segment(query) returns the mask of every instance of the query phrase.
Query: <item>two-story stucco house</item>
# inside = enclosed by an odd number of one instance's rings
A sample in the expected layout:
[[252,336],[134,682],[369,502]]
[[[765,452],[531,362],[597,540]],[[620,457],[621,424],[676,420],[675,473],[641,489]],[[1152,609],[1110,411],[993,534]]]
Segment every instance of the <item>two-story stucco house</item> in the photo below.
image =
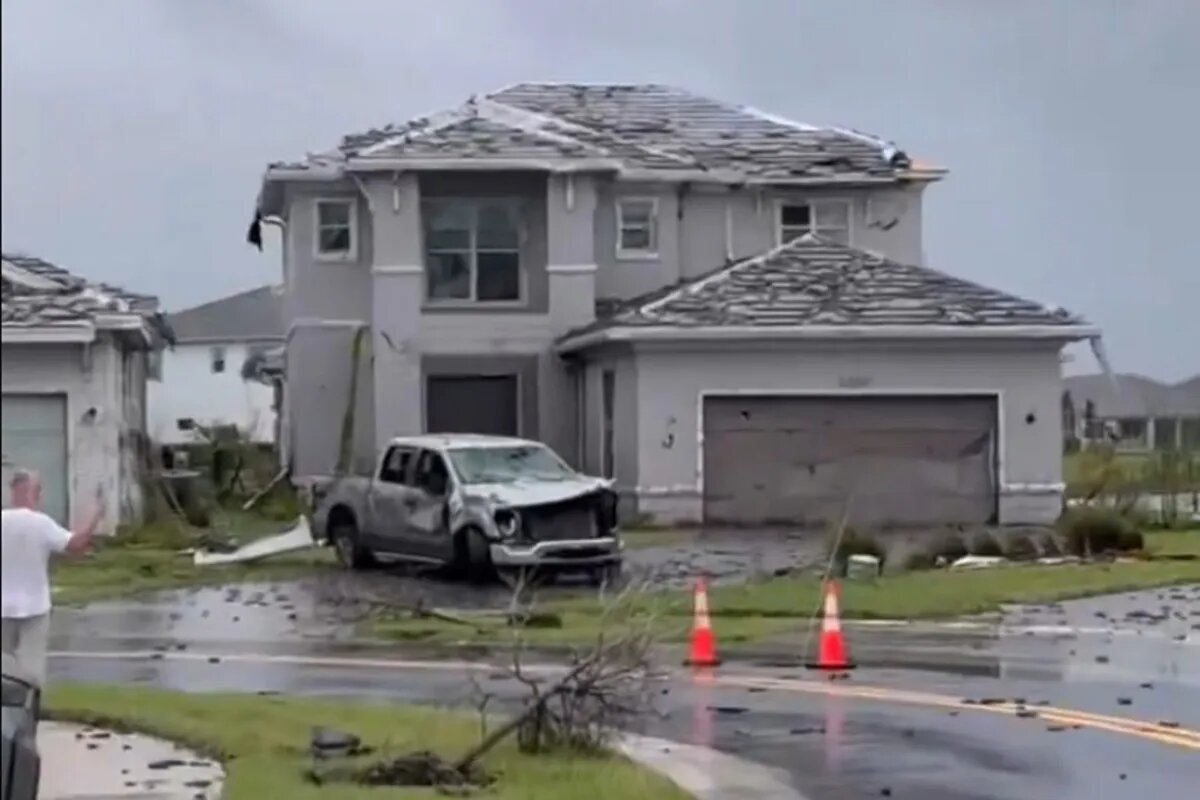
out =
[[858,524],[1035,523],[1055,519],[1061,506],[1060,351],[1065,343],[1099,334],[1073,315],[935,272],[922,265],[922,193],[946,171],[919,163],[888,142],[848,130],[812,127],[660,85],[515,85],[443,113],[347,137],[335,150],[268,167],[250,240],[261,242],[261,222],[283,229],[284,323],[287,331],[284,427],[295,477],[332,473],[349,401],[354,397],[354,464],[365,469],[376,446],[393,435],[443,431],[513,433],[544,440],[581,468],[615,478],[626,511],[662,520],[751,525],[820,523],[849,514]]
[[166,320],[175,334],[175,346],[157,355],[152,364],[148,394],[150,435],[157,444],[179,445],[197,440],[193,430],[180,428],[181,420],[188,419],[204,426],[234,425],[248,441],[273,445],[276,435],[275,391],[252,374],[256,363],[282,344],[283,334],[280,319],[281,292],[274,286],[264,286],[211,301],[169,314]]

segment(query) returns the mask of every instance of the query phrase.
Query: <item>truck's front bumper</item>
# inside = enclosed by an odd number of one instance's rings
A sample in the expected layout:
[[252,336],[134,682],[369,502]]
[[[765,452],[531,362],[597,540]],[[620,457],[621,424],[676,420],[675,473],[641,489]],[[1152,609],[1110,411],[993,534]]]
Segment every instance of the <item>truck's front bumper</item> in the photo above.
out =
[[490,546],[490,551],[493,564],[498,567],[540,567],[570,569],[584,569],[618,563],[622,560],[623,547],[617,536],[586,539],[544,541],[529,544],[507,543],[495,543]]

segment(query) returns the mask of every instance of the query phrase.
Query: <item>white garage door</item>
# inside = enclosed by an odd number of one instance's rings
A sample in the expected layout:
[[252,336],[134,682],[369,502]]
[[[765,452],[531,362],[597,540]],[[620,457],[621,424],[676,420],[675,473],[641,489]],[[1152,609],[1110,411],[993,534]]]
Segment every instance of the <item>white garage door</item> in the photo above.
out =
[[67,493],[67,473],[66,401],[64,395],[39,395],[3,394],[0,412],[2,423],[2,446],[5,479],[4,498],[5,506],[9,503],[8,481],[12,468],[19,467],[36,470],[40,474],[43,488],[43,509],[62,524],[68,524]]
[[703,455],[704,513],[708,522],[747,525],[820,525],[841,520],[848,503],[850,523],[868,526],[905,526],[986,523],[994,518],[997,504],[995,471],[996,400],[988,397],[925,397],[903,396],[857,397],[729,397],[705,398]]

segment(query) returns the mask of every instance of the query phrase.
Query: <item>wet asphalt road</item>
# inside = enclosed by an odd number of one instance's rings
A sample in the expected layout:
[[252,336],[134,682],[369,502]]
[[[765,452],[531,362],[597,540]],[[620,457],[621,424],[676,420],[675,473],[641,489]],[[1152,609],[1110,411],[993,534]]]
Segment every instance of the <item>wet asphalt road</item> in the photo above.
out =
[[[647,733],[717,748],[777,771],[811,800],[837,800],[886,796],[949,800],[1185,798],[1200,781],[1200,752],[1120,733],[1089,728],[1056,730],[1040,719],[998,715],[970,706],[952,708],[781,690],[758,691],[698,682],[681,670],[664,682],[658,714],[648,724]],[[851,650],[864,664],[845,685],[891,687],[975,700],[1020,698],[1035,711],[1041,704],[1200,729],[1200,606],[1199,586],[1008,611],[998,635],[924,634],[849,628]],[[79,654],[52,659],[51,679],[138,683],[188,691],[239,690],[470,705],[476,696],[465,666],[390,668],[379,662],[390,657],[428,658],[428,652],[361,650],[346,641],[351,624],[329,617],[322,603],[291,584],[242,589],[233,600],[225,590],[175,593],[159,603],[103,606],[57,619],[51,649]],[[717,676],[805,677],[801,669],[779,665],[787,659],[763,658],[723,666]],[[515,699],[515,687],[495,670],[483,668],[478,681],[503,699]],[[264,661],[259,656],[272,653],[305,657],[366,658],[364,663]],[[87,656],[86,651],[112,652],[161,650],[134,659]]]

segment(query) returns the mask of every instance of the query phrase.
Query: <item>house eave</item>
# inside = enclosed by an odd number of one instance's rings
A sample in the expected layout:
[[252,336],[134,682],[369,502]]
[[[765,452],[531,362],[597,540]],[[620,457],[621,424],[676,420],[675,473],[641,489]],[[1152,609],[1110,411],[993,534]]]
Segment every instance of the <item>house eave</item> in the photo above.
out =
[[88,321],[82,323],[36,326],[4,325],[0,329],[0,340],[5,344],[84,344],[93,342],[96,337],[96,327]]
[[1079,324],[1075,325],[1008,325],[1004,326],[920,325],[811,325],[770,327],[754,326],[677,327],[669,326],[615,326],[564,338],[556,346],[556,353],[565,354],[605,343],[650,341],[705,342],[804,340],[1031,340],[1069,342],[1099,337],[1101,331],[1094,326]]

